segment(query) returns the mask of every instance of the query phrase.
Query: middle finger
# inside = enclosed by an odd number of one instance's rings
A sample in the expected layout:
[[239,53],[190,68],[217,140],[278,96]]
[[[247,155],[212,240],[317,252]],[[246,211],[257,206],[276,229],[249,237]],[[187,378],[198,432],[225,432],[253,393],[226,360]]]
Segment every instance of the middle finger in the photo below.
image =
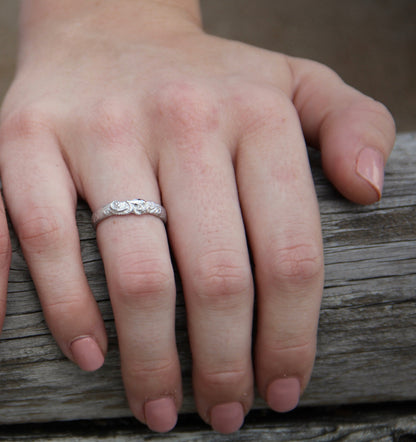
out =
[[215,430],[225,433],[236,431],[242,424],[251,404],[253,392],[253,380],[251,358],[251,347],[253,288],[250,264],[230,152],[216,136],[190,136],[192,127],[185,138],[174,140],[173,144],[162,149],[160,164],[160,183],[164,201],[169,213],[169,236],[182,278],[188,315],[188,326],[193,359],[193,382],[197,407],[202,418],[211,424]]

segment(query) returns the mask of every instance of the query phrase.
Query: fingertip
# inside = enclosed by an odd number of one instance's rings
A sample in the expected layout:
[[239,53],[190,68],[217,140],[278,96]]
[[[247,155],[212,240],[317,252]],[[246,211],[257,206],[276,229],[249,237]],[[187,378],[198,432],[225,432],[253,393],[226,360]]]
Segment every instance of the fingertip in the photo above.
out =
[[273,381],[269,386],[267,390],[266,397],[267,402],[270,407],[273,410],[281,413],[290,411],[297,407],[300,395],[300,381],[296,378],[281,378]]
[[355,203],[365,205],[376,203],[381,199],[384,185],[384,170],[385,162],[383,153],[376,148],[370,147],[359,147],[348,151],[346,148],[337,152],[335,151],[323,153],[322,162],[325,173],[328,178],[341,194],[349,200]]
[[73,341],[70,346],[72,355],[74,360],[81,369],[89,372],[98,370],[104,363],[104,355],[100,347],[94,338],[88,336],[78,338]]
[[243,424],[245,416],[244,409],[242,404],[238,402],[233,402],[231,403],[219,404],[213,407],[210,414],[210,422],[213,429],[215,431],[222,434],[230,434],[235,432],[239,430]]
[[176,426],[177,420],[177,409],[174,400],[170,397],[167,397],[149,401],[145,404],[144,408],[145,420],[148,427],[153,431],[161,433],[165,433],[170,431]]
[[[367,110],[363,113],[358,109],[352,109],[328,120],[321,130],[320,143],[323,167],[326,175],[338,190],[347,198],[356,203],[366,205],[374,203],[381,199],[384,183],[384,170],[387,159],[394,145],[395,134],[393,120],[386,114],[382,117]],[[388,127],[383,127],[383,122]]]

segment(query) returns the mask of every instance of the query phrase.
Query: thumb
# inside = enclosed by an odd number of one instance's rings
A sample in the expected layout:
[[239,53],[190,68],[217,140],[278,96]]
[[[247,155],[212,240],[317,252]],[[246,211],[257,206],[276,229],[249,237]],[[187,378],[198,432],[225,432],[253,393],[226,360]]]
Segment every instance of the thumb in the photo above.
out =
[[324,65],[307,60],[289,58],[294,75],[294,104],[298,112],[306,139],[313,145],[319,146],[321,150],[323,167],[327,176],[337,189],[350,200],[362,204],[368,204],[378,201],[381,197],[383,185],[385,164],[394,146],[395,134],[395,126],[393,118],[384,105],[366,96],[344,83],[336,73]]

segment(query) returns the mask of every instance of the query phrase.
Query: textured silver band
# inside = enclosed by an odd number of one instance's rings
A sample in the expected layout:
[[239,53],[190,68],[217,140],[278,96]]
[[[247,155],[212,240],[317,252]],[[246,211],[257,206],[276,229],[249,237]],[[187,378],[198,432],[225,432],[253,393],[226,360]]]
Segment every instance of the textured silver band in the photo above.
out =
[[110,203],[94,212],[92,216],[92,222],[95,229],[99,223],[105,219],[112,216],[129,215],[152,215],[158,217],[166,224],[167,218],[166,211],[163,206],[151,201],[147,201],[140,199],[133,199],[135,200],[119,201],[113,201]]

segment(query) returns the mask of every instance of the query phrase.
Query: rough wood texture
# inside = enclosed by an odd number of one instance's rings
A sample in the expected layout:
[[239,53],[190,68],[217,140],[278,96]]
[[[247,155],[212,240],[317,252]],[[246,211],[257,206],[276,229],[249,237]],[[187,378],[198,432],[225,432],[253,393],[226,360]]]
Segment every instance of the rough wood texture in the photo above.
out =
[[[303,405],[317,405],[391,401],[416,399],[415,381],[416,377],[416,185],[416,134],[403,134],[398,137],[396,149],[387,166],[384,197],[381,202],[370,207],[357,206],[348,202],[337,194],[321,174],[317,153],[310,153],[321,210],[326,261],[326,281],[320,321],[317,360],[312,380],[302,400]],[[0,423],[12,423],[121,417],[130,415],[125,399],[119,371],[119,360],[114,326],[100,257],[95,244],[95,235],[90,223],[90,213],[85,205],[81,204],[77,213],[86,272],[106,322],[109,338],[109,351],[105,366],[96,373],[84,373],[63,357],[50,335],[44,321],[32,282],[16,239],[12,233],[13,255],[9,289],[8,312],[0,345],[0,374],[1,384]],[[185,397],[183,412],[192,412],[194,408],[191,392],[190,376],[191,364],[187,340],[183,299],[178,280],[177,323],[177,340],[183,368]],[[261,400],[256,400],[256,408],[265,407]]]
[[245,441],[245,442],[272,441],[288,442],[301,441],[327,442],[340,440],[354,442],[376,441],[381,442],[416,442],[416,404],[399,404],[392,408],[391,403],[374,406],[361,406],[334,408],[306,408],[284,415],[263,411],[252,412],[247,418],[244,427],[238,433],[231,435],[216,434],[195,415],[181,416],[175,430],[166,435],[152,433],[136,420],[131,418],[90,421],[65,422],[46,424],[14,425],[0,428],[0,440],[15,441],[15,440],[76,442],[81,441],[146,441],[199,442],[203,441],[216,442]]

